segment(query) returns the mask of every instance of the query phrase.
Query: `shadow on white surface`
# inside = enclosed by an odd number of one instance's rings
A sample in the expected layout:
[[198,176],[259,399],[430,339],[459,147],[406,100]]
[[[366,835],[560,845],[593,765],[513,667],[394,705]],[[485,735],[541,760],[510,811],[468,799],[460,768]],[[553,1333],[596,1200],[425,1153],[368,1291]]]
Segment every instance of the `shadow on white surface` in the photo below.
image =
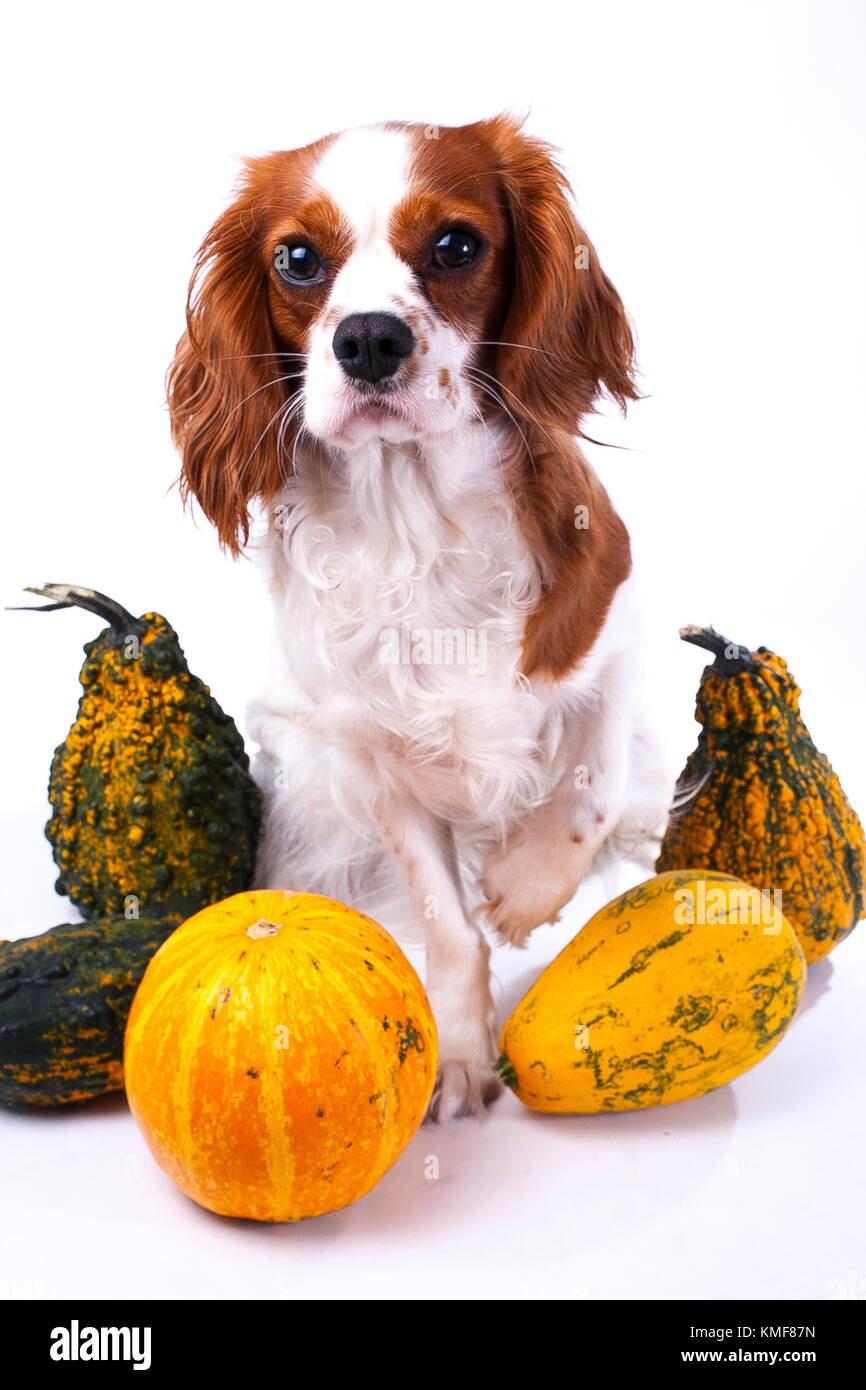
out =
[[808,969],[805,989],[799,1011],[801,1015],[818,1004],[824,995],[832,992],[832,986],[834,971],[833,963],[829,957],[825,957],[809,965]]

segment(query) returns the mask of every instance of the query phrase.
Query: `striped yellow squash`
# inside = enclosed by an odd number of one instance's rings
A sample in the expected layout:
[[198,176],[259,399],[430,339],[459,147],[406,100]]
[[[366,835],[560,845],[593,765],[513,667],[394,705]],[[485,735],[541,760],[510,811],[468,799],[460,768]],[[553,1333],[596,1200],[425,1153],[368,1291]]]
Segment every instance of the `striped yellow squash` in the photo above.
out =
[[125,1071],[129,1105],[156,1160],[190,1198],[217,1213],[266,1221],[292,1221],[341,1208],[370,1190],[398,1157],[423,1119],[435,1081],[437,1046],[434,1022],[419,978],[392,938],[378,924],[340,903],[317,895],[259,891],[239,894],[196,913],[170,937],[152,959],[133,1003],[126,1030]]
[[806,966],[797,936],[774,900],[730,876],[708,871],[688,870],[663,873],[616,898],[592,918],[544,972],[510,1016],[502,1032],[497,1072],[527,1106],[540,1112],[589,1113],[661,1105],[694,1097],[721,1086],[750,1068],[775,1047],[794,1017],[804,988]]

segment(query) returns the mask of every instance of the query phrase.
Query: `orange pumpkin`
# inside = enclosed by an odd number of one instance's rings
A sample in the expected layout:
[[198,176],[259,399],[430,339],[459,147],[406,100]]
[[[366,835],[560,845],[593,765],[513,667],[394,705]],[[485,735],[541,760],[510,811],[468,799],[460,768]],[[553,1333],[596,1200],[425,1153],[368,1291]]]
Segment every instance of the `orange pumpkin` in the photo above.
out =
[[338,902],[318,895],[258,891],[238,894],[200,911],[178,928],[152,958],[134,1000],[126,1029],[124,1066],[129,1105],[157,1162],[194,1201],[219,1214],[268,1221],[292,1221],[342,1208],[370,1190],[401,1154],[423,1118],[433,1090],[437,1059],[436,1029],[421,981],[394,941],[377,923]]

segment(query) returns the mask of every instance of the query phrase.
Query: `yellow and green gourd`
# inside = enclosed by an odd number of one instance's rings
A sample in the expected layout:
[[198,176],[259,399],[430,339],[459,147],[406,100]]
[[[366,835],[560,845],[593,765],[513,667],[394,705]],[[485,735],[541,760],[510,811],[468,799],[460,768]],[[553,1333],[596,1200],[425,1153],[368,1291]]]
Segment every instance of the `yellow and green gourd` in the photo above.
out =
[[796,934],[772,900],[732,876],[698,870],[665,873],[627,891],[601,909],[549,965],[506,1021],[500,1039],[501,1054],[493,1069],[529,1109],[566,1114],[589,1114],[664,1105],[700,1096],[733,1080],[764,1058],[781,1040],[797,1012],[806,979],[806,964]]
[[713,653],[715,659],[703,672],[694,715],[702,727],[697,746],[689,758],[678,782],[679,795],[655,866],[658,871],[704,866],[740,877],[764,891],[780,891],[782,910],[797,932],[808,963],[824,956],[844,938],[863,915],[866,883],[866,846],[863,829],[826,757],[816,749],[799,712],[800,691],[782,658],[762,646],[754,652],[730,642],[711,629],[689,627],[681,629],[682,638]]
[[134,910],[143,916],[184,918],[207,904],[250,886],[261,818],[261,801],[238,730],[201,681],[190,672],[176,634],[164,617],[151,612],[138,619],[103,594],[75,586],[52,584],[32,591],[53,600],[45,609],[79,606],[98,615],[110,625],[87,646],[80,676],[83,692],[74,724],[54,755],[48,784],[52,815],[45,829],[60,871],[56,891],[69,896],[85,917],[109,917]]

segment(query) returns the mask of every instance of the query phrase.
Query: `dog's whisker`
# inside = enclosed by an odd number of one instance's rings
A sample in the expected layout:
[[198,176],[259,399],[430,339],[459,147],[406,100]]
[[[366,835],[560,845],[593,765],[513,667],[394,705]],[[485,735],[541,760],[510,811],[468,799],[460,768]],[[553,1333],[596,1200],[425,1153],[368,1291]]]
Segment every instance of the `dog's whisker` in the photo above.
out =
[[263,384],[251,392],[229,411],[227,418],[229,418],[245,404],[266,389],[285,383],[294,379],[291,375],[279,377]]
[[288,359],[309,360],[309,354],[305,353],[285,351],[278,352],[239,354],[223,354],[203,359],[208,363],[227,361],[251,360],[263,358]]
[[537,480],[537,471],[532,451],[526,436],[519,422],[502,397],[487,384],[474,378],[472,373],[478,369],[467,369],[467,373],[477,388],[491,399],[504,410],[522,439],[528,460],[532,467],[534,476]]
[[526,419],[535,425],[547,438],[555,448],[557,443],[533,413],[520,399],[517,395],[491,374],[483,371],[477,367],[472,367],[471,370],[492,381],[502,390],[507,391],[509,396],[515,401],[518,407],[523,413]]
[[475,343],[475,347],[483,347],[487,346],[516,348],[521,350],[538,352],[550,357],[556,361],[560,360],[560,355],[552,352],[539,346],[505,341],[491,340],[482,340]]
[[290,403],[290,408],[285,411],[277,432],[277,449],[279,458],[282,459],[286,433],[290,425],[304,408],[305,399],[302,388],[298,393],[297,398]]
[[[500,481],[507,496],[513,500],[515,494],[515,489],[508,481],[503,463],[502,451],[499,446],[486,421],[478,403],[472,400],[471,405],[471,415],[480,424],[494,452],[496,465],[499,473]],[[487,389],[476,383],[482,390]]]
[[238,486],[243,479],[265,437],[283,412],[296,403],[296,397],[290,397],[287,401],[281,404],[273,414],[262,432],[249,456],[239,471],[237,480]]

